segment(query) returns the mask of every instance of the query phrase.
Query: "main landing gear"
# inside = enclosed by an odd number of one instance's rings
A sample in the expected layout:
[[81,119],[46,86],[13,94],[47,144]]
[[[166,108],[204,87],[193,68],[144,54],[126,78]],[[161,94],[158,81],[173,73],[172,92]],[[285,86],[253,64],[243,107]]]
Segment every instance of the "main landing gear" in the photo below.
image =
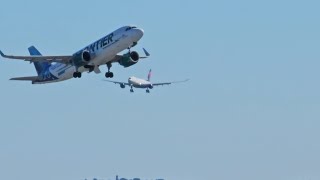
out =
[[114,76],[112,72],[106,72],[105,75],[106,78],[113,78],[113,76]]
[[130,92],[133,93],[134,91],[133,92],[133,87],[131,86]]
[[74,72],[73,75],[74,78],[81,78],[81,74],[82,76],[81,72]]
[[146,93],[150,93],[150,90],[148,89],[146,89]]
[[114,77],[113,72],[110,72],[110,70],[112,66],[111,62],[108,62],[107,64],[108,72],[105,73],[105,77],[108,78],[113,78]]

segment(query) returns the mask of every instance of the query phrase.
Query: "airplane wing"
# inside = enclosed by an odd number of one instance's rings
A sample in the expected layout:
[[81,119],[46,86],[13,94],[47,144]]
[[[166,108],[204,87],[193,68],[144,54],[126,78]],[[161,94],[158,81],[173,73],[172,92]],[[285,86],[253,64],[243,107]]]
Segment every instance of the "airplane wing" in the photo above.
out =
[[121,82],[115,81],[105,80],[103,81],[111,82],[117,84],[124,85],[128,85],[129,87],[130,84],[126,82]]
[[67,64],[70,64],[70,60],[71,60],[73,56],[20,56],[6,55],[1,51],[0,50],[0,55],[5,58],[12,59],[25,60],[23,61],[38,62],[44,61],[49,62],[55,62]]
[[147,58],[151,55],[150,54],[144,47],[143,50],[145,54],[145,56],[143,57],[139,57],[142,58]]
[[[144,47],[143,49],[145,56],[141,56],[138,58],[143,59],[147,58],[151,55],[150,54]],[[117,55],[110,61],[113,62],[118,62],[122,57],[123,59],[123,55]]]
[[180,83],[188,81],[190,79],[185,79],[187,80],[179,81],[168,82],[160,83],[152,83],[153,86],[165,85],[169,85],[175,83]]

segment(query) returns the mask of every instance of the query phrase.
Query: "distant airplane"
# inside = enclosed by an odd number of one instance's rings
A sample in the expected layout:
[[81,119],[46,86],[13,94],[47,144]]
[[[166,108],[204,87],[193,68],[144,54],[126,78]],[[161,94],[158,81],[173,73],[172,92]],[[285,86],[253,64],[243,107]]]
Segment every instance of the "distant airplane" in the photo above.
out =
[[[67,80],[71,78],[81,78],[81,73],[86,71],[90,72],[101,73],[99,66],[106,64],[109,71],[105,73],[106,78],[112,78],[113,74],[110,70],[112,63],[117,62],[126,68],[135,64],[139,61],[139,59],[147,57],[151,55],[143,48],[146,57],[140,57],[136,51],[130,51],[130,48],[134,47],[142,37],[144,33],[143,29],[138,28],[135,26],[124,26],[98,40],[77,52],[72,55],[60,56],[42,56],[38,50],[33,46],[29,47],[28,49],[31,56],[18,56],[6,55],[0,51],[0,55],[5,58],[23,60],[33,62],[37,72],[37,76],[13,78],[9,80],[15,80],[30,81],[34,84],[40,84],[56,82]],[[128,52],[122,55],[116,55],[127,48]]]
[[133,89],[133,87],[138,88],[142,88],[146,89],[146,93],[150,93],[150,90],[148,89],[152,89],[154,86],[165,85],[169,85],[175,83],[179,83],[188,81],[190,79],[187,79],[183,81],[164,82],[162,83],[154,83],[150,82],[151,76],[151,70],[150,68],[147,78],[147,80],[142,79],[138,78],[137,78],[133,76],[128,79],[128,83],[124,82],[118,82],[116,81],[104,80],[110,82],[117,84],[121,84],[120,85],[121,88],[125,88],[126,85],[131,87],[130,92],[134,92]]

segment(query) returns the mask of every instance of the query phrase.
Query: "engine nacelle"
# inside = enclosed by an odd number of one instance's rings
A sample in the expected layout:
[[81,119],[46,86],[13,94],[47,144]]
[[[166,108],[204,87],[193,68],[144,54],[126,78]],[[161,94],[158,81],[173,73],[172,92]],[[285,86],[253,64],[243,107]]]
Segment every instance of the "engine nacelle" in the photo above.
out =
[[140,56],[139,55],[136,51],[132,51],[132,52],[122,55],[124,56],[119,60],[119,64],[125,67],[127,67],[131,66],[135,64],[139,61]]
[[88,63],[92,58],[90,52],[87,50],[83,50],[82,52],[77,54],[73,55],[73,59],[72,59],[74,64],[78,66],[84,65]]
[[125,84],[121,83],[120,86],[121,88],[125,88]]
[[151,83],[149,86],[149,89],[153,89],[153,85]]

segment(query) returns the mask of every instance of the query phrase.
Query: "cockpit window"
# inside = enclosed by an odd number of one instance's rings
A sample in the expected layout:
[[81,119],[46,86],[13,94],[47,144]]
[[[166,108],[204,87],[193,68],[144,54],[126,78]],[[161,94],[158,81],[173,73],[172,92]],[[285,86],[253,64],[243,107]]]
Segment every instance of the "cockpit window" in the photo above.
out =
[[136,26],[129,26],[131,27],[127,27],[125,31],[126,31],[137,28]]

